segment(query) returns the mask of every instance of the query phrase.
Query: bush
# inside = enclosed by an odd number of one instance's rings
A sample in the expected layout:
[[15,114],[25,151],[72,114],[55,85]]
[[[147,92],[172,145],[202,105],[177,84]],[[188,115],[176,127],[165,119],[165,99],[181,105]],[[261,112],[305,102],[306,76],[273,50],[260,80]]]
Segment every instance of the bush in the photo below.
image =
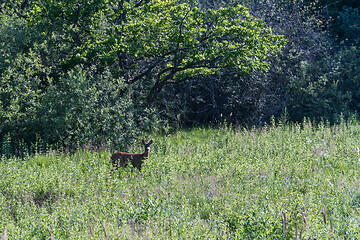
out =
[[28,87],[31,82],[22,79],[15,83],[13,88],[7,88],[11,100],[8,106],[2,113],[2,133],[7,136],[11,136],[13,144],[23,141],[29,146],[41,139],[47,146],[62,147],[75,147],[89,143],[94,144],[111,141],[118,146],[126,146],[131,140],[140,135],[143,130],[150,130],[149,121],[155,126],[157,122],[154,114],[148,108],[140,111],[136,107],[126,93],[122,79],[116,79],[108,72],[98,75],[96,73],[96,68],[86,69],[79,67],[61,76],[56,84],[52,82],[45,90],[40,90],[36,85]]

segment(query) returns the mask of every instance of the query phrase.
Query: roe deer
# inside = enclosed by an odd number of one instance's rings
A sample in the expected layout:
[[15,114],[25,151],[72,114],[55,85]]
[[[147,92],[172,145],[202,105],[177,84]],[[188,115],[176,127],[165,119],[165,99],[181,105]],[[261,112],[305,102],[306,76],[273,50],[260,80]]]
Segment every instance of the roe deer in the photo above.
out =
[[117,170],[119,166],[121,167],[125,167],[127,166],[129,161],[131,161],[132,165],[140,170],[144,159],[149,157],[150,150],[150,146],[153,142],[152,140],[146,144],[144,140],[142,140],[143,145],[145,146],[145,150],[144,153],[133,153],[117,152],[111,155],[112,164]]

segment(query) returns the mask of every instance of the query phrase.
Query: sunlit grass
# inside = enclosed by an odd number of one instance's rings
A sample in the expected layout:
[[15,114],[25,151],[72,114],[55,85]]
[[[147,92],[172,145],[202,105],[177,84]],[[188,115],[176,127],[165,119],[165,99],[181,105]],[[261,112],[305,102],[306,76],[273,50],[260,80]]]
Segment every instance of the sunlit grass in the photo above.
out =
[[[49,239],[50,233],[57,239],[134,239],[227,239],[231,238],[270,239],[346,238],[353,239],[360,235],[360,184],[359,161],[360,125],[356,123],[333,126],[320,125],[315,127],[307,122],[298,125],[270,126],[261,129],[235,130],[227,128],[213,130],[201,128],[187,131],[181,131],[168,136],[154,137],[150,158],[145,163],[141,172],[127,168],[111,174],[110,151],[95,152],[81,151],[71,154],[55,154],[37,155],[23,159],[3,159],[0,163],[0,232],[6,227],[9,239]],[[140,149],[140,143],[134,149]]]

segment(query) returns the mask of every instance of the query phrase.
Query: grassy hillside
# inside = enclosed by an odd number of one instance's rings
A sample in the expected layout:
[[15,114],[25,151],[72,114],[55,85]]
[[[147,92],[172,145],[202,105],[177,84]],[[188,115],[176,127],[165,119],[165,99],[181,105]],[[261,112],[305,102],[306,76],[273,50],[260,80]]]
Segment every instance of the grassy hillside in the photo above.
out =
[[[24,159],[3,159],[0,163],[0,236],[6,226],[8,239],[49,239],[50,235],[57,239],[234,239],[303,239],[314,238],[323,239],[329,237],[353,239],[360,235],[360,149],[360,125],[356,123],[331,127],[323,125],[314,127],[309,122],[300,125],[269,127],[251,130],[211,129],[199,129],[178,132],[167,137],[154,137],[151,155],[141,172],[129,168],[110,174],[110,151],[99,152],[81,151],[74,154],[54,154],[38,155]],[[140,151],[141,145],[135,147],[134,151]]]

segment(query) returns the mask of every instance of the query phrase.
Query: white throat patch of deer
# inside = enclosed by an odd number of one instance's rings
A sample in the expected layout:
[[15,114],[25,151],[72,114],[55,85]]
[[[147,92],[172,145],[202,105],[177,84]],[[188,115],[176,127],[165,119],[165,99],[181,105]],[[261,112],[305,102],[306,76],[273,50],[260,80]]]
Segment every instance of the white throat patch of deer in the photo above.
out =
[[145,149],[143,153],[133,153],[117,152],[113,154],[112,154],[111,158],[113,167],[117,169],[120,167],[125,167],[128,165],[129,161],[131,162],[132,166],[137,168],[140,170],[143,163],[144,159],[148,158],[150,153],[150,147],[153,142],[151,139],[151,141],[147,143],[143,140],[142,139],[143,146],[144,144]]

